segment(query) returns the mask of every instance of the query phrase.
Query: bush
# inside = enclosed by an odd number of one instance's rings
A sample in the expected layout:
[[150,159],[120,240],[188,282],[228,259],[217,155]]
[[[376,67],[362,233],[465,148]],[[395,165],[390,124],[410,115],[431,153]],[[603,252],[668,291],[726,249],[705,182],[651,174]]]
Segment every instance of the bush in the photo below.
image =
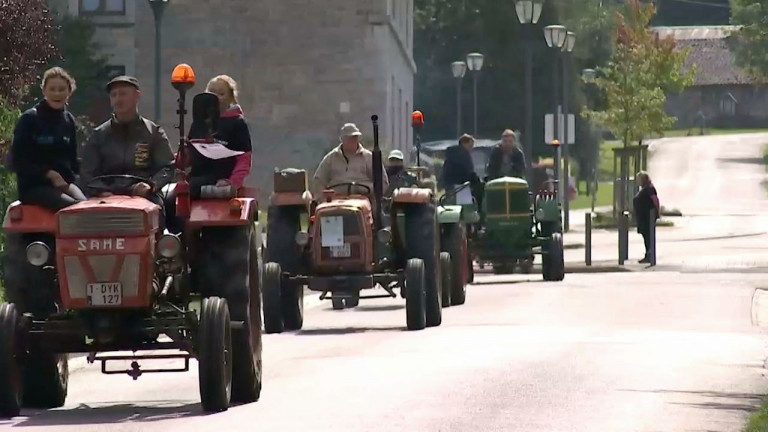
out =
[[[14,126],[20,114],[19,110],[12,107],[0,98],[0,220],[4,220],[6,209],[16,198],[16,178],[14,173],[7,169],[5,162],[6,156],[10,148]],[[4,240],[4,232],[0,229],[0,255],[4,252],[3,248]],[[2,261],[0,261],[0,280],[2,280],[3,274]]]

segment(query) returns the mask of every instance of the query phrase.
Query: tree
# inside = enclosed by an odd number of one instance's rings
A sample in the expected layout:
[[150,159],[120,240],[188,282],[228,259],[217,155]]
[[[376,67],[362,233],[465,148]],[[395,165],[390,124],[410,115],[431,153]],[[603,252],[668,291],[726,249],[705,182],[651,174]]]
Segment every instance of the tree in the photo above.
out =
[[[13,107],[0,97],[0,163],[0,183],[0,220],[4,219],[5,213],[8,205],[16,199],[16,178],[14,173],[7,169],[4,163],[6,154],[10,148],[13,131],[16,122],[20,114],[19,110]],[[1,248],[4,243],[5,235],[4,231],[0,230],[0,253],[3,253]],[[0,282],[3,275],[2,261],[0,259]],[[0,285],[0,294],[2,294],[2,288]]]
[[599,69],[600,75],[596,81],[597,87],[605,94],[607,106],[604,111],[586,111],[583,115],[610,129],[615,136],[622,139],[625,147],[631,142],[642,139],[651,132],[662,132],[674,123],[675,119],[665,113],[666,92],[678,92],[692,83],[695,71],[682,72],[687,50],[676,50],[674,41],[671,37],[663,39],[649,29],[649,24],[655,12],[654,4],[644,4],[639,0],[627,0],[628,9],[626,16],[620,13],[616,14],[615,52],[607,66]]
[[18,105],[24,96],[29,85],[37,81],[40,68],[57,52],[53,43],[54,28],[52,16],[46,5],[44,0],[0,0],[0,32],[3,36],[0,42],[0,97],[8,104],[14,107]]
[[729,41],[730,48],[734,54],[737,65],[741,67],[752,76],[760,80],[768,79],[768,52],[766,48],[768,44],[768,22],[765,18],[768,14],[768,0],[732,0],[731,13],[731,23],[741,27],[732,36]]

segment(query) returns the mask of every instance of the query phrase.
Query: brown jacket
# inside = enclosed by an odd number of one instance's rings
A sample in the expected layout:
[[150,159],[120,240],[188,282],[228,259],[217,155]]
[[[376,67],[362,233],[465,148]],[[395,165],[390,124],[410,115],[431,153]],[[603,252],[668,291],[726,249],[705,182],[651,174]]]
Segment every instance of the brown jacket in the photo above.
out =
[[[354,182],[369,186],[373,195],[373,185],[372,152],[361,145],[353,155],[345,155],[339,145],[328,153],[321,161],[314,175],[314,188],[313,193],[315,197],[321,196],[323,189],[333,184]],[[382,163],[382,191],[386,190],[389,184],[387,175]],[[347,194],[347,187],[339,187],[337,192]],[[353,193],[361,193],[368,192],[363,188],[358,188],[357,192],[352,188]]]

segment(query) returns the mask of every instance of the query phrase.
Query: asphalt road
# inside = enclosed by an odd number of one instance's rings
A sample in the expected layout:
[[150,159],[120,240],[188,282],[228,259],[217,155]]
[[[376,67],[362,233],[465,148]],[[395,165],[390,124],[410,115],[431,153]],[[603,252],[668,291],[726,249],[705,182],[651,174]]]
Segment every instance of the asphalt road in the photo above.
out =
[[631,431],[736,431],[760,397],[766,344],[759,328],[751,326],[753,290],[764,278],[760,275],[686,275],[659,273],[626,273],[602,275],[569,275],[564,283],[542,283],[537,276],[482,276],[470,291],[467,305],[446,309],[443,326],[419,332],[404,332],[405,313],[401,301],[370,300],[356,310],[334,311],[326,303],[309,307],[304,331],[265,337],[265,386],[261,401],[212,415],[200,415],[196,373],[147,375],[134,382],[127,376],[102,376],[96,365],[83,368],[82,360],[74,360],[68,403],[64,408],[45,412],[23,412],[27,416],[1,425],[55,431],[165,431],[169,430],[290,431]]
[[[765,274],[748,274],[749,260],[766,261],[764,233],[766,202],[759,185],[762,166],[746,159],[759,157],[768,135],[735,139],[721,136],[691,140],[672,139],[659,142],[650,170],[664,203],[689,215],[661,239],[658,271],[605,274],[569,274],[563,283],[543,283],[539,275],[477,276],[464,306],[445,309],[442,327],[407,333],[402,299],[363,301],[356,310],[332,311],[329,304],[308,298],[304,331],[264,337],[265,384],[261,401],[212,415],[201,415],[195,367],[189,373],[145,375],[133,382],[128,376],[102,376],[97,365],[86,366],[83,358],[73,359],[68,404],[57,411],[23,411],[24,416],[0,424],[0,428],[25,427],[45,431],[283,431],[548,431],[738,431],[766,391],[764,363],[768,353],[764,329],[753,323],[768,323],[768,294],[753,301],[754,289],[766,287]],[[607,237],[595,253],[609,255],[613,250]]]

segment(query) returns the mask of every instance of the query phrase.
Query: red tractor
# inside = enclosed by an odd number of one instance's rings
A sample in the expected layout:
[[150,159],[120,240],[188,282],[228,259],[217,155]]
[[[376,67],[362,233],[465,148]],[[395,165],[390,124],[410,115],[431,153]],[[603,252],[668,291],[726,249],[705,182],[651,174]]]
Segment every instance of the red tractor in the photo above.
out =
[[[285,330],[300,330],[303,325],[303,300],[304,286],[321,293],[320,300],[332,300],[334,310],[356,306],[361,298],[397,298],[394,289],[399,288],[401,297],[405,298],[407,328],[412,331],[441,325],[442,291],[450,288],[450,253],[440,253],[440,240],[435,203],[431,189],[403,187],[395,190],[391,197],[382,197],[383,178],[381,156],[378,140],[377,116],[373,116],[374,143],[372,168],[374,188],[358,183],[331,184],[324,193],[325,199],[315,206],[307,189],[307,174],[301,170],[285,170],[275,173],[275,183],[268,214],[267,239],[263,280],[264,324],[266,333],[279,333]],[[362,296],[360,291],[380,287],[386,292]],[[302,214],[308,215],[308,226],[305,232],[301,225]]]
[[[184,137],[185,94],[194,84],[194,71],[183,63],[175,68],[171,82],[179,92],[180,157],[176,158],[181,177],[175,188],[178,214],[184,229],[180,236],[163,231],[163,207],[145,198],[118,194],[144,179],[130,176],[104,176],[97,179],[116,192],[110,197],[90,199],[53,213],[42,208],[13,202],[8,209],[2,226],[7,238],[4,247],[4,286],[9,303],[0,303],[0,416],[18,416],[22,407],[51,408],[63,406],[67,394],[69,353],[88,353],[88,362],[100,361],[103,374],[127,374],[135,380],[145,372],[188,372],[191,357],[198,360],[199,387],[203,410],[210,412],[226,411],[231,403],[255,402],[261,393],[261,308],[257,254],[258,238],[254,228],[258,204],[245,188],[228,194],[215,190],[191,200],[184,165],[188,142]],[[174,369],[141,369],[140,360],[181,359],[184,365]],[[209,94],[197,104],[218,116],[218,100]],[[108,370],[107,363],[115,360],[132,361],[129,369]],[[134,355],[107,355],[119,351],[132,351]]]

